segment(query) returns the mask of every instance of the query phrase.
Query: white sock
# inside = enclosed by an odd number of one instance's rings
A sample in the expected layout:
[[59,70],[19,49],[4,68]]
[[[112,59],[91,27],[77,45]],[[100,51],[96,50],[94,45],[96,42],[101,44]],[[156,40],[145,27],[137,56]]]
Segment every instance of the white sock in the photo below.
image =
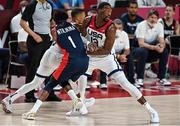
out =
[[78,81],[79,90],[81,99],[85,99],[85,94],[87,83],[87,76],[83,75],[81,76],[80,77]]
[[40,85],[42,84],[45,79],[46,78],[41,78],[37,76],[35,76],[33,80],[29,83],[25,84],[18,89],[15,93],[11,95],[11,101],[13,102],[18,98],[23,95],[34,89],[35,89]]
[[68,81],[75,93],[78,94],[79,92],[79,87],[76,82],[73,82],[70,78]]
[[10,95],[11,100],[12,104],[15,100],[21,96],[22,95],[18,93],[20,92],[16,92]]
[[42,104],[42,101],[38,99],[37,100],[33,107],[30,111],[31,112],[36,113],[38,109],[39,109]]
[[149,112],[151,113],[155,111],[150,105],[148,102],[147,102],[143,104],[144,108]]
[[73,101],[77,100],[78,98],[73,90],[69,90],[67,93]]

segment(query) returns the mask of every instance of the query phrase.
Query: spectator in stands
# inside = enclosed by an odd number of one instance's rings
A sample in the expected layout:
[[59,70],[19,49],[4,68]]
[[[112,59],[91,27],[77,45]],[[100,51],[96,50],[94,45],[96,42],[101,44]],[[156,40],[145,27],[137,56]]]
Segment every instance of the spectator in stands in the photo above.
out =
[[[133,1],[129,3],[127,10],[127,12],[121,15],[123,16],[119,17],[122,21],[123,22],[123,26],[124,30],[128,35],[130,43],[130,49],[132,50],[137,47],[138,47],[138,43],[136,38],[135,37],[135,33],[134,35],[137,26],[140,22],[144,20],[143,18],[138,15],[137,16],[138,6],[137,2]],[[134,78],[134,76],[130,74],[132,73],[129,71],[133,68],[130,67],[133,65],[127,65],[127,77],[129,81],[133,84],[135,83]],[[128,64],[131,64],[133,61],[132,60],[128,58]]]
[[[166,44],[167,43],[166,45],[169,50],[170,54],[175,55],[179,55],[179,49],[177,48],[173,49],[175,48],[169,48],[172,47],[168,44],[170,44],[170,38],[168,37],[175,35],[180,35],[179,30],[180,30],[179,26],[179,22],[174,19],[173,17],[175,13],[175,9],[173,5],[167,5],[165,11],[165,16],[163,18],[159,19],[159,22],[163,24],[164,30],[164,35]],[[169,73],[173,73],[173,70],[171,69],[177,70],[177,73],[179,76],[180,72],[180,71],[177,65],[173,64],[172,65],[168,65],[168,72],[167,76]],[[175,59],[175,57],[170,55],[169,61],[175,63],[175,61],[178,62],[176,57]]]
[[138,6],[137,2],[133,1],[134,2],[130,2],[127,9],[127,13],[121,14],[123,15],[119,18],[121,19],[123,23],[124,31],[127,33],[130,40],[130,48],[138,47],[138,44],[135,38],[135,33],[134,35],[137,26],[140,22],[144,20],[143,18],[138,15],[137,16]]
[[49,0],[50,4],[51,2],[53,6],[53,9],[63,9],[67,10],[68,16],[68,20],[66,21],[71,22],[72,20],[71,13],[71,9],[76,8],[84,9],[84,4],[83,0]]
[[[130,55],[132,59],[136,59],[137,61],[137,80],[135,84],[138,87],[143,86],[144,73],[145,69],[145,65],[149,58],[151,60],[154,59],[159,59],[159,72],[158,74],[159,82],[161,85],[168,86],[172,83],[165,79],[166,67],[167,62],[168,58],[168,51],[165,45],[164,36],[164,30],[162,24],[158,22],[159,14],[156,10],[152,9],[153,10],[150,10],[148,15],[147,20],[142,21],[137,27],[135,34],[136,34],[136,38],[138,39],[139,47],[134,49]],[[132,72],[135,70],[133,69],[130,71]]]
[[[14,17],[13,18],[11,21],[10,28],[11,26],[11,31],[14,35],[14,40],[17,40],[17,34],[19,29],[21,28],[19,24],[21,16],[21,14],[23,10],[23,8],[29,3],[25,0],[24,0],[20,2],[20,10],[19,14],[18,14]],[[7,48],[3,48],[3,47],[4,46],[0,47],[0,54],[1,52],[0,61],[0,82],[4,81],[3,80],[3,77],[7,69],[8,60],[9,54],[9,50]]]
[[168,36],[175,35],[180,35],[179,31],[180,33],[180,30],[179,21],[176,21],[173,17],[175,13],[175,7],[174,9],[173,5],[167,5],[165,11],[165,16],[161,19],[158,21],[163,24],[164,28],[164,37],[167,38]]
[[129,55],[130,51],[129,41],[128,34],[124,31],[123,30],[123,24],[121,20],[120,19],[116,19],[113,21],[115,25],[117,30],[116,31],[116,36],[114,44],[114,46],[113,46],[115,50],[116,56],[119,62],[122,63],[126,63],[127,61],[127,56]]
[[165,7],[166,6],[163,0],[137,0],[138,6],[141,7]]
[[84,9],[84,4],[83,0],[49,0],[53,5],[53,9],[64,9],[68,10],[72,8],[77,7]]
[[17,35],[19,31],[21,28],[20,24],[20,20],[22,16],[22,14],[24,10],[28,3],[28,1],[26,0],[22,0],[19,5],[20,7],[20,11],[17,15],[12,18],[10,25],[10,29],[12,34],[11,35],[11,40],[17,40]]

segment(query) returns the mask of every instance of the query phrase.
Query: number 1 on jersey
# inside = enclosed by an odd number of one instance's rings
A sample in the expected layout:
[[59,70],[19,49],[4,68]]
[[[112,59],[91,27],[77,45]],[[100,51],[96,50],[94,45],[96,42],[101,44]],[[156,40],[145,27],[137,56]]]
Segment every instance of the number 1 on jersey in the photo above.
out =
[[68,36],[68,38],[74,48],[76,48],[76,46],[74,42],[71,37],[72,36]]

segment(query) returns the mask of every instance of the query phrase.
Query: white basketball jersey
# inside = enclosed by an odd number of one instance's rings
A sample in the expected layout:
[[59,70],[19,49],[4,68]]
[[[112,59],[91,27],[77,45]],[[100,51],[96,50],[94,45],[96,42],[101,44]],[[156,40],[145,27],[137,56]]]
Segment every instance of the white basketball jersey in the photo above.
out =
[[106,37],[105,33],[107,28],[112,24],[112,20],[109,20],[106,24],[101,27],[97,28],[95,25],[95,21],[96,15],[93,15],[91,18],[89,25],[87,28],[87,36],[86,36],[88,41],[92,42],[97,43],[98,47],[103,47],[106,39]]

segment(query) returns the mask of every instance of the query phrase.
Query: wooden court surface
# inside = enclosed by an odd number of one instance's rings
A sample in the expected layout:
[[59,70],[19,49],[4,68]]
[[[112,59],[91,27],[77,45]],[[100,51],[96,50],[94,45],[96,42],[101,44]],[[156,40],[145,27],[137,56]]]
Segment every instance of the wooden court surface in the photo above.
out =
[[3,107],[0,107],[0,125],[3,126],[8,126],[12,125],[17,126],[54,126],[52,125],[61,126],[180,126],[180,94],[173,95],[169,95],[151,96],[146,96],[149,102],[158,112],[160,117],[160,124],[149,124],[149,116],[141,105],[137,103],[134,99],[130,97],[116,98],[96,99],[96,104],[89,109],[89,113],[87,116],[73,117],[66,117],[65,114],[71,107],[71,102],[68,100],[61,102],[45,102],[42,106],[39,112],[38,112],[36,120],[33,121],[29,120],[25,120],[21,118],[21,114],[27,112],[32,107],[33,103],[15,103],[13,106],[14,110],[13,114],[5,114],[1,109]]

